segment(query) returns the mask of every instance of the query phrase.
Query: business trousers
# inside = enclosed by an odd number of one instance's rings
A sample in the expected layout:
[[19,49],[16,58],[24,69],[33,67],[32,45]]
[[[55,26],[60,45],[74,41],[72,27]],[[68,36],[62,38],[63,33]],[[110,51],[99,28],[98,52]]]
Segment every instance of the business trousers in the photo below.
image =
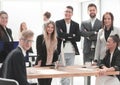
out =
[[38,81],[39,85],[51,85],[52,78],[47,78],[43,79],[38,79]]
[[[66,65],[64,66],[70,66],[74,64],[75,57],[75,53],[64,53],[64,56]],[[62,78],[61,81],[61,85],[70,85],[70,78]]]
[[[85,65],[85,62],[92,62],[94,59],[95,50],[96,49],[92,48],[89,53],[84,53],[83,56],[83,61]],[[91,83],[91,77],[89,75],[88,77],[84,77],[84,82],[85,84],[83,85],[90,85]],[[87,81],[86,82],[86,80],[87,80]]]

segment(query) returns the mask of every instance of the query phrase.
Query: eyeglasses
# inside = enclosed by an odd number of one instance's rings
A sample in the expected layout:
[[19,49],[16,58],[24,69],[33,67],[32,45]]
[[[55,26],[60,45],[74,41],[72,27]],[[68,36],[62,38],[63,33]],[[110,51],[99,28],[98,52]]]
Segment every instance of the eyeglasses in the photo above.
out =
[[33,40],[21,39],[26,43],[33,43],[34,41]]

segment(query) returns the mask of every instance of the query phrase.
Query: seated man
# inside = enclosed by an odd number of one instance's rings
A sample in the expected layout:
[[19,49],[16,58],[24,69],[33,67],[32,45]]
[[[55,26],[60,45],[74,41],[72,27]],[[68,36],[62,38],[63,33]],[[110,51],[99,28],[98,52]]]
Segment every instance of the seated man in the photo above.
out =
[[31,30],[27,30],[23,32],[22,33],[19,39],[19,43],[18,47],[10,52],[4,62],[2,66],[2,70],[1,74],[2,72],[2,77],[4,78],[13,79],[17,81],[18,81],[19,85],[29,85],[28,81],[27,83],[26,69],[24,57],[26,56],[26,51],[29,50],[32,45],[33,40],[33,36],[34,34]]

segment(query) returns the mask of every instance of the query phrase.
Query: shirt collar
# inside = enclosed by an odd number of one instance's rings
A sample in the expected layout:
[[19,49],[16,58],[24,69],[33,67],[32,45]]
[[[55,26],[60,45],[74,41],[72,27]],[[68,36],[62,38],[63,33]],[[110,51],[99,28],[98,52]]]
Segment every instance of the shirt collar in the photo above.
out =
[[113,30],[113,26],[111,26],[109,30],[107,30],[106,26],[105,28],[105,31],[110,31]]
[[95,22],[96,18],[97,17],[93,18],[90,18],[91,23],[92,22]]
[[20,47],[24,56],[26,56],[26,52],[23,48],[22,46],[18,45],[18,47]]

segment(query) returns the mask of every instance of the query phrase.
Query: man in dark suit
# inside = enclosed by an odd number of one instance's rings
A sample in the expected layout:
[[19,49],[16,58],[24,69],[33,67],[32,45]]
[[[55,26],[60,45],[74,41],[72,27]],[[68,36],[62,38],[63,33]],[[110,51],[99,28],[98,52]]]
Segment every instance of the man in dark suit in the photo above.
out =
[[27,30],[23,32],[22,32],[21,36],[19,40],[19,44],[17,48],[10,52],[6,58],[2,66],[1,71],[2,74],[1,74],[3,78],[13,79],[19,82],[19,85],[29,85],[28,81],[27,83],[26,69],[24,57],[26,56],[26,51],[29,50],[32,44],[33,40],[33,35],[34,35],[32,31],[28,30]]
[[[78,47],[77,46],[76,42],[79,41],[80,41],[80,37],[79,24],[75,22],[72,20],[71,19],[71,18],[73,14],[73,10],[72,6],[67,6],[65,12],[65,18],[61,20],[56,21],[56,22],[58,37],[61,38],[61,42],[63,41],[64,54],[65,62],[66,66],[72,65],[74,64],[75,54],[79,55]],[[68,79],[62,79],[61,81],[62,85],[70,85],[70,80]]]
[[[89,4],[88,7],[88,13],[90,17],[90,19],[81,23],[81,34],[84,38],[83,53],[83,61],[85,65],[85,62],[92,62],[92,60],[94,60],[95,49],[96,45],[97,38],[97,34],[99,30],[102,26],[102,25],[101,21],[96,18],[97,10],[97,8],[95,4]],[[88,78],[89,82],[88,80],[87,85],[90,85],[90,77],[88,77],[89,79]]]
[[2,63],[5,59],[7,55],[11,50],[11,47],[9,46],[9,42],[13,42],[12,33],[11,29],[7,28],[8,18],[8,14],[4,11],[0,11],[0,44],[3,44],[3,49],[0,49],[1,50],[0,53],[0,63]]

